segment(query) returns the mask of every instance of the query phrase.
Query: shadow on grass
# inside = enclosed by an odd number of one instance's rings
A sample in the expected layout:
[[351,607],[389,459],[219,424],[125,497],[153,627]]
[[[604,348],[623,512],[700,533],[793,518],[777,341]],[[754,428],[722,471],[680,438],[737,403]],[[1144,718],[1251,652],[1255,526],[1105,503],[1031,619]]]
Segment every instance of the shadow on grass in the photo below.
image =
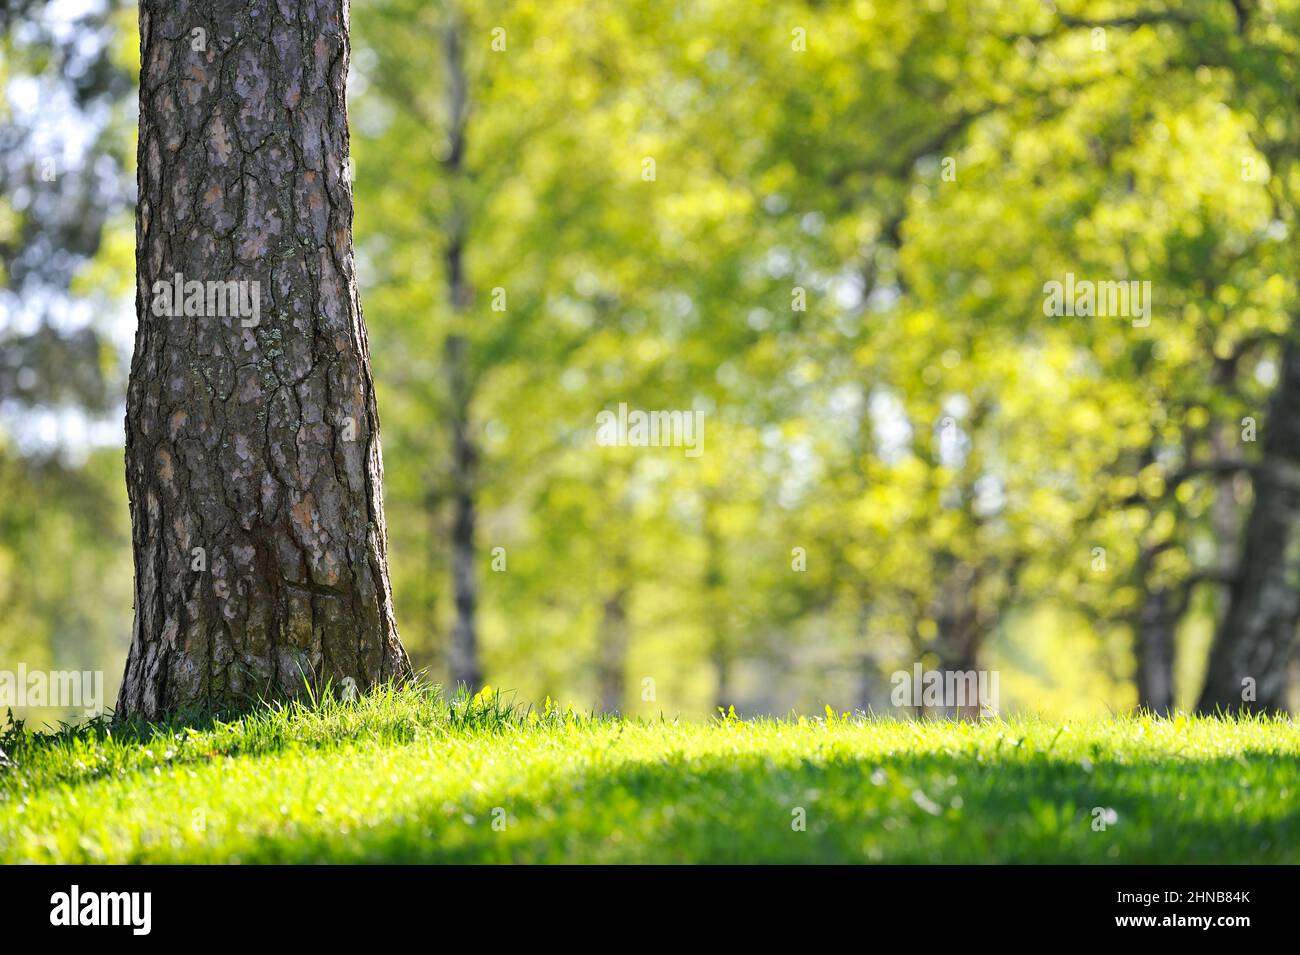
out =
[[439,734],[471,730],[497,732],[519,724],[526,709],[497,694],[489,698],[472,697],[463,690],[447,700],[438,684],[409,682],[401,686],[389,684],[374,689],[357,701],[338,700],[327,686],[325,695],[266,704],[251,712],[195,713],[159,722],[115,718],[112,713],[50,732],[32,732],[9,713],[8,723],[0,733],[0,749],[9,757],[0,767],[0,786],[21,781],[37,788],[56,784],[69,788],[88,786],[108,777],[121,778],[146,773],[158,768],[207,763],[220,758],[272,756],[293,749],[331,750],[349,742],[378,741],[397,746],[413,742],[423,734]]
[[[1182,760],[1097,764],[1091,769],[1044,755],[1014,759],[924,754],[865,759],[844,757],[779,765],[756,755],[649,761],[586,771],[553,779],[527,800],[486,792],[459,803],[420,802],[374,825],[342,832],[296,825],[284,830],[239,836],[221,846],[242,862],[951,862],[1248,863],[1300,861],[1300,807],[1292,794],[1300,793],[1300,758],[1249,754],[1247,759]],[[182,849],[144,851],[140,861],[183,862],[190,854]]]

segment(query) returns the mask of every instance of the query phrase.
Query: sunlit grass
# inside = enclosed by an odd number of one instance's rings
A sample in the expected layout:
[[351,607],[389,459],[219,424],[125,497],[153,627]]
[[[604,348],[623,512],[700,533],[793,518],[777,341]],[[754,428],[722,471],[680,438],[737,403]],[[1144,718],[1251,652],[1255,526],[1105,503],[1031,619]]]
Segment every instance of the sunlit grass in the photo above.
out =
[[446,702],[430,689],[383,690],[352,703],[328,699],[311,706],[294,705],[200,728],[91,726],[54,735],[10,730],[1,743],[16,765],[0,771],[0,862],[763,861],[1024,862],[1300,862],[1300,734],[1292,720],[1128,717],[1066,724],[1027,719],[970,723],[896,721],[835,716],[790,721],[721,719],[706,723],[595,719],[559,709],[513,707],[492,696]]

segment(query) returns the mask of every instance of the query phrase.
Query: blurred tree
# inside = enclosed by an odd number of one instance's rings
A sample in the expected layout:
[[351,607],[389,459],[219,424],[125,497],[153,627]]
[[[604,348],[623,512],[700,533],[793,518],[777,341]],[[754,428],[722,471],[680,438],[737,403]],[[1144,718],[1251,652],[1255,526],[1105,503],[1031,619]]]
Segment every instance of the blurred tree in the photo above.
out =
[[[1288,262],[1294,258],[1296,208],[1290,185],[1297,173],[1298,112],[1294,100],[1294,54],[1300,41],[1300,7],[1294,4],[1215,3],[1206,1],[1171,9],[1159,9],[1128,16],[1095,15],[1089,10],[1045,14],[1048,22],[1039,36],[1080,47],[1085,37],[1125,43],[1128,69],[1142,80],[1173,73],[1186,85],[1221,86],[1223,104],[1247,119],[1246,132],[1252,148],[1237,151],[1237,178],[1268,198],[1273,210],[1262,241],[1248,246],[1250,258],[1290,281],[1273,314],[1283,321],[1266,328],[1265,340],[1281,337],[1277,384],[1265,413],[1246,417],[1265,419],[1258,460],[1251,467],[1253,499],[1243,529],[1239,563],[1229,582],[1226,610],[1221,615],[1198,708],[1257,711],[1284,710],[1287,706],[1288,665],[1295,651],[1300,614],[1300,546],[1300,494],[1293,478],[1300,453],[1300,432],[1292,433],[1289,415],[1300,403],[1300,324],[1295,323],[1294,276]],[[1192,470],[1222,473],[1227,462],[1192,463]],[[1256,343],[1243,339],[1218,354],[1223,360]],[[1214,290],[1224,285],[1215,274],[1207,282]],[[1157,611],[1143,615],[1157,621],[1168,613]],[[1276,282],[1262,287],[1276,292]]]
[[[129,175],[134,121],[130,113],[134,29],[123,29],[135,12],[109,0],[69,6],[41,1],[10,3],[0,10],[0,487],[0,666],[109,672],[103,686],[111,703],[129,631],[130,570],[121,558],[130,541],[120,455],[120,409],[125,364],[116,300],[131,282],[128,210],[132,197]],[[19,708],[18,717],[36,721],[81,718],[85,710]]]
[[70,286],[99,250],[106,226],[128,207],[131,196],[126,174],[129,141],[123,114],[133,77],[114,54],[122,4],[109,0],[88,5],[74,20],[60,14],[45,0],[25,0],[0,9],[0,114],[0,404],[30,408],[74,406],[103,415],[119,401],[117,358],[101,324],[69,298]]
[[[597,407],[590,393],[566,394],[581,377],[600,388],[600,363],[623,375],[627,365],[606,352],[639,317],[646,273],[663,274],[647,229],[647,191],[627,188],[640,169],[641,156],[623,155],[621,168],[601,144],[620,134],[639,73],[655,64],[636,64],[621,13],[580,4],[465,6],[393,0],[364,11],[357,30],[367,38],[360,69],[366,87],[360,98],[376,118],[360,130],[362,214],[382,221],[382,233],[362,253],[377,266],[371,300],[382,360],[401,389],[391,427],[408,453],[391,461],[400,490],[394,508],[424,511],[408,546],[424,545],[428,569],[449,569],[452,616],[445,672],[452,682],[478,685],[485,669],[480,623],[483,556],[479,540],[489,500],[502,509],[523,502],[530,472],[555,463],[580,429],[589,439]],[[426,573],[402,574],[399,594],[432,630],[431,609],[439,605]],[[366,158],[374,153],[402,177],[369,175]],[[637,8],[626,16],[650,23],[653,12]],[[563,67],[568,85],[542,81]],[[399,528],[397,553],[406,546]]]
[[[1066,709],[1140,704],[1161,713],[1191,702],[1205,677],[1210,630],[1221,631],[1205,691],[1240,696],[1242,679],[1264,669],[1259,706],[1285,705],[1291,593],[1287,351],[1295,305],[1293,4],[1228,4],[1213,0],[1132,11],[1105,2],[899,5],[778,0],[767,4],[384,0],[356,7],[354,70],[358,259],[384,406],[395,599],[415,661],[456,682],[505,684],[529,698],[569,694],[598,709],[646,713],[886,705],[891,669],[1003,667],[1017,705]],[[0,355],[0,387],[28,403],[15,417],[32,429],[41,404],[102,390],[111,406],[113,370],[90,337],[55,323]],[[616,406],[705,411],[705,452],[596,445],[593,416]],[[1044,282],[1065,276],[1151,281],[1151,322],[1044,315]],[[73,290],[100,289],[131,250],[113,228]],[[0,216],[0,239],[34,227],[31,204]],[[15,270],[42,263],[21,236],[9,246]],[[12,59],[14,76],[40,67],[39,43]],[[266,327],[249,333],[259,362]],[[37,607],[16,587],[13,607]]]

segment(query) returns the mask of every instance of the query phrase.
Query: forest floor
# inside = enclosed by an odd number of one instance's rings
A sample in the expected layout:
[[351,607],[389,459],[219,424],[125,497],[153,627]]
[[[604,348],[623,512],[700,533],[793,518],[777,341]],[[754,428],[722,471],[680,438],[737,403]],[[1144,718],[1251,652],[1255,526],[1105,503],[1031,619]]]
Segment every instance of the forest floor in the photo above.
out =
[[621,720],[511,707],[494,697],[445,702],[427,690],[381,691],[358,701],[295,705],[201,728],[109,727],[105,722],[52,735],[11,728],[0,740],[13,765],[0,767],[0,862],[684,862],[815,861],[944,862],[1300,862],[1300,725],[1291,720],[1122,717],[1092,722],[1053,723],[1031,719],[969,723],[864,719],[828,713],[816,719],[691,722]]

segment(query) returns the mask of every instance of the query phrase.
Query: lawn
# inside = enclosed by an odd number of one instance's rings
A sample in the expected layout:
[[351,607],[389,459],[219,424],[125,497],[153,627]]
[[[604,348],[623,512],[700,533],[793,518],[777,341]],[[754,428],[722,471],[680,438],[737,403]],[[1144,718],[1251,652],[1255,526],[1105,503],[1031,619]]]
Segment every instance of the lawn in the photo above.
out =
[[896,721],[833,715],[794,720],[630,721],[508,706],[497,697],[445,702],[429,689],[385,690],[355,702],[323,701],[195,728],[91,726],[58,734],[38,734],[11,727],[0,743],[15,765],[0,768],[0,862],[831,862],[1300,862],[1300,733],[1294,721],[1129,717],[1063,724],[1031,719],[969,723]]

